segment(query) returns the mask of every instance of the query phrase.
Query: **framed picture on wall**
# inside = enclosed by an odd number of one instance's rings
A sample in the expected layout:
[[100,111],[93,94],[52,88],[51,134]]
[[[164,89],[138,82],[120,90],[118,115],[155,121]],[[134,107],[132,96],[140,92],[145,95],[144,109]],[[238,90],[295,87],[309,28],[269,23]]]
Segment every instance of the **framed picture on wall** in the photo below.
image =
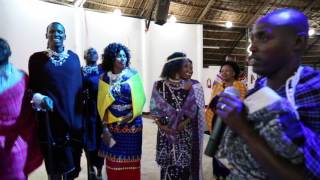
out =
[[212,81],[209,77],[207,80],[207,87],[210,88],[212,87]]

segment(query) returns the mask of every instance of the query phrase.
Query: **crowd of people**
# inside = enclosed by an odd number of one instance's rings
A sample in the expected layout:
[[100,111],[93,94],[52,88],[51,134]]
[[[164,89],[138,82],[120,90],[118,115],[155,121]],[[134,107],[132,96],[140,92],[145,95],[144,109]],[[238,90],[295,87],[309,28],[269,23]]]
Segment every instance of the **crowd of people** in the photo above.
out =
[[[0,37],[0,179],[9,180],[14,179],[23,180],[44,161],[48,178],[52,180],[67,180],[77,178],[81,170],[80,161],[83,151],[85,152],[89,180],[102,179],[102,169],[105,164],[107,179],[112,180],[141,180],[141,167],[143,118],[152,119],[158,127],[155,160],[160,168],[160,180],[204,180],[202,167],[203,141],[205,132],[214,134],[216,124],[220,119],[225,123],[221,126],[223,134],[218,146],[218,150],[212,158],[213,174],[217,179],[315,179],[320,178],[320,73],[312,68],[301,65],[302,56],[308,44],[308,18],[301,12],[294,9],[278,9],[256,20],[251,33],[251,49],[252,54],[249,58],[253,66],[253,71],[260,76],[253,89],[248,90],[239,80],[240,69],[236,62],[227,61],[220,67],[220,73],[212,85],[212,95],[209,105],[205,107],[204,94],[200,82],[192,78],[193,71],[192,62],[184,52],[174,52],[168,56],[162,70],[159,80],[154,82],[150,103],[150,113],[143,113],[146,99],[142,80],[139,72],[130,66],[131,55],[128,47],[119,43],[111,43],[104,48],[101,64],[97,64],[99,57],[96,49],[88,48],[84,53],[85,66],[81,67],[78,55],[64,47],[66,36],[64,25],[56,21],[48,25],[46,30],[47,50],[35,53],[30,56],[28,67],[29,75],[9,62],[11,51],[9,43]],[[240,95],[236,96],[223,90],[233,87]]]

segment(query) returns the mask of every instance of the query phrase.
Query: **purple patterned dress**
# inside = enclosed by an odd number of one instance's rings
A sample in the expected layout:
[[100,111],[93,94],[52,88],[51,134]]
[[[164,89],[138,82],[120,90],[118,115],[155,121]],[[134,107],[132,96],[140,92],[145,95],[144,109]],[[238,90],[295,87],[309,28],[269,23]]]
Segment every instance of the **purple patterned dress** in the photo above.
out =
[[188,90],[184,90],[182,82],[175,85],[164,80],[155,82],[150,103],[150,109],[151,113],[161,117],[157,137],[157,146],[156,161],[161,168],[161,180],[168,179],[200,179],[200,164],[201,160],[200,149],[201,142],[199,132],[200,124],[198,120],[198,110],[199,108],[196,102],[196,98],[194,89]]

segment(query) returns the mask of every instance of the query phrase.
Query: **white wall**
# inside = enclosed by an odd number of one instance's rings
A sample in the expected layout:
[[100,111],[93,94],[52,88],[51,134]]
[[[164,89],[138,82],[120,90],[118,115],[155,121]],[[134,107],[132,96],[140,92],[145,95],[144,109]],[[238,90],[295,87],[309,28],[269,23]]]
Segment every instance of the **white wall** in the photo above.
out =
[[[214,81],[216,77],[220,70],[220,66],[210,66],[207,68],[203,68],[202,75],[202,80],[201,82],[203,86],[205,98],[205,101],[206,105],[208,104],[211,98],[212,84]],[[211,81],[211,88],[209,88],[207,82],[209,78]]]
[[0,22],[1,26],[0,31],[0,36],[8,41],[11,47],[12,52],[11,61],[20,68],[27,70],[27,65],[29,57],[32,53],[46,49],[46,44],[47,42],[45,38],[46,28],[48,24],[54,21],[58,21],[65,25],[67,37],[65,45],[69,48],[75,50],[76,48],[75,33],[71,33],[76,29],[74,19],[77,15],[76,10],[71,8],[34,0],[0,0],[0,13],[1,11]]
[[[202,71],[203,64],[202,55],[202,26],[198,25],[178,24],[173,24],[169,23],[162,26],[156,25],[152,23],[149,30],[146,34],[146,43],[145,41],[146,51],[145,62],[147,67],[145,70],[147,75],[145,83],[148,87],[152,87],[154,81],[158,79],[161,73],[162,68],[168,56],[172,54],[173,52],[178,51],[186,53],[189,58],[193,61],[194,74],[192,78],[200,80]],[[151,94],[151,90],[147,91],[148,96],[152,95]]]
[[[9,41],[13,54],[9,60],[21,69],[27,70],[28,59],[33,52],[45,50],[47,41],[45,38],[46,29],[47,25],[54,21],[60,22],[65,26],[67,38],[65,44],[66,48],[75,51],[82,60],[84,48],[93,47],[97,49],[99,54],[102,54],[104,48],[111,42],[119,42],[128,46],[131,51],[131,65],[135,68],[142,74],[149,103],[149,99],[153,82],[159,79],[161,70],[166,58],[175,51],[180,51],[184,52],[193,60],[194,72],[193,78],[200,80],[202,71],[202,25],[180,24],[167,24],[161,26],[151,23],[149,31],[145,32],[145,23],[143,19],[139,19],[124,17],[117,18],[110,14],[93,12],[80,8],[68,7],[36,0],[0,0],[0,24],[2,25],[0,31],[0,37]],[[149,109],[147,103],[146,109]]]
[[131,61],[131,65],[136,68],[141,72],[142,70],[142,47],[141,49],[142,38],[141,31],[143,31],[141,24],[144,23],[139,19],[130,18],[122,17],[117,17],[111,14],[93,12],[91,11],[85,11],[86,31],[86,38],[85,42],[86,46],[85,48],[92,47],[96,48],[101,55],[104,49],[109,43],[116,42],[121,43],[127,46],[130,50],[132,58]]
[[253,88],[256,80],[257,80],[257,76],[258,77],[256,73],[253,72],[252,67],[253,66],[248,66],[248,73],[247,82],[247,86],[248,90]]

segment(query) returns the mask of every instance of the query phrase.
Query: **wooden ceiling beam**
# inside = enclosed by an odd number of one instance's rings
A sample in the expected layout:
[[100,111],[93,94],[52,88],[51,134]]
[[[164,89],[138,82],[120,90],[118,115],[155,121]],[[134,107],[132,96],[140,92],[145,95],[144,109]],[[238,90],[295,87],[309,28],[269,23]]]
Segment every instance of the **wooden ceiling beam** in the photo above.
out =
[[320,56],[318,55],[304,55],[303,58],[318,58],[320,62]]
[[[223,46],[218,46],[204,45],[203,48],[206,49],[229,49],[233,47]],[[246,50],[246,48],[242,47],[235,47],[235,49]]]
[[148,31],[149,29],[152,18],[153,12],[156,7],[156,3],[153,3],[151,7],[150,5],[150,10],[148,11],[150,11],[147,18],[145,20],[145,31]]
[[[118,8],[124,10],[133,10],[138,11],[142,9],[127,7],[121,6],[117,6],[101,3],[99,3],[91,0],[87,0],[86,4],[87,3],[100,6],[108,8]],[[130,16],[135,16],[133,15],[132,15]]]
[[309,51],[311,51],[315,44],[316,45],[320,40],[320,36],[316,36],[316,38],[307,48],[305,52],[306,55]]
[[138,7],[140,10],[142,5],[145,1],[145,0],[141,0]]
[[[232,48],[232,42],[234,41],[218,41],[204,40],[203,43],[204,46],[218,46],[216,45],[226,46]],[[240,42],[237,47],[243,47],[247,48],[247,43],[245,42]]]
[[[118,7],[120,7],[122,5],[123,1],[124,0],[120,0],[120,3],[119,2]],[[118,0],[118,1],[119,1],[119,0]]]
[[[220,30],[235,31],[240,32],[242,28],[243,29],[247,27],[240,27],[234,26],[230,29],[227,29],[225,26],[225,22],[227,21],[217,20],[213,20],[211,21],[204,21],[202,22],[203,26],[203,29],[210,30]],[[219,23],[219,25],[211,24],[207,23],[209,22],[214,22]],[[238,22],[237,22],[233,22],[233,25],[242,24]],[[223,24],[223,26],[220,25]],[[237,24],[234,24],[235,23]]]
[[[247,23],[246,25],[247,27],[251,26],[252,23],[258,18],[265,8],[269,6],[269,1],[265,1],[263,4],[252,17]],[[248,31],[243,31],[236,42],[233,44],[233,48],[229,50],[231,51],[228,52],[228,54],[231,54],[234,48],[235,47],[236,47],[241,40],[242,39],[244,38],[247,32]]]
[[[315,0],[311,2],[310,2],[304,10],[304,12],[303,10],[304,14],[308,14],[307,13],[319,2]],[[307,47],[307,49],[305,53],[309,53],[307,52],[310,51],[319,40],[319,36],[315,37],[317,38],[314,42]],[[319,25],[319,23],[315,22],[315,23]]]
[[[221,64],[225,62],[224,59],[210,59],[204,58],[203,60],[205,65],[206,64],[213,63],[214,62],[221,63]],[[237,58],[236,61],[240,63],[247,63],[247,60],[245,59],[241,59]]]
[[[242,56],[240,57],[244,56],[247,56],[247,54],[243,53],[245,54],[241,53],[232,53],[234,54],[229,54],[229,56]],[[224,56],[227,54],[223,53],[203,53],[209,55],[213,55],[214,56],[215,55],[220,56]]]
[[311,50],[307,53],[319,53],[320,55],[320,49],[314,49],[312,50]]
[[209,2],[203,10],[199,17],[198,18],[196,22],[199,23],[207,13],[208,12],[215,1],[216,0],[210,0]]
[[204,60],[209,61],[219,61],[220,63],[221,59],[214,59],[204,58]]
[[302,61],[300,62],[307,63],[314,62],[320,65],[320,63],[319,59],[318,59],[312,58],[314,59],[302,59]]
[[[223,28],[225,28],[225,23],[228,21],[216,20],[202,20],[201,24],[206,25],[212,25],[217,26]],[[247,25],[240,22],[233,22],[233,27],[231,28],[237,28],[242,29],[247,28]]]
[[[234,39],[230,39],[216,38],[203,38],[203,40],[210,40],[223,41],[234,41]],[[241,40],[239,41],[246,42],[246,40],[245,40]]]
[[132,0],[128,0],[126,6],[127,7],[129,7],[129,5],[131,1]]
[[144,7],[139,15],[141,17],[143,17],[143,15],[147,10],[147,12],[150,11],[152,11],[150,10],[154,8],[152,8],[154,3],[155,4],[156,4],[156,0],[148,0],[146,4],[145,3],[145,7]]
[[176,2],[171,0],[170,2],[170,6],[172,4],[176,5],[185,6],[198,9],[202,9],[204,7],[200,6],[192,5],[186,3]]
[[191,23],[193,24],[195,20],[195,18],[194,17],[186,16],[175,14],[173,15],[177,18],[177,22],[179,22],[179,19],[181,22],[181,19],[184,19],[188,21],[182,21],[186,23],[186,22]]
[[239,34],[240,32],[239,31],[225,30],[216,30],[204,29],[202,30],[210,33],[214,32],[212,33],[234,33],[237,34],[235,33]]
[[269,2],[270,1],[265,1],[263,4],[253,16],[247,23],[248,26],[252,25],[257,18],[259,18],[260,15],[267,6],[268,8]]
[[305,8],[303,12],[305,13],[303,14],[308,14],[306,13],[310,12],[310,10],[319,2],[316,0],[314,0],[310,2],[309,3]]
[[42,0],[42,1],[55,4],[67,6],[69,7],[73,7],[73,4],[70,4],[73,2],[68,3],[66,2],[62,2],[54,0]]
[[314,56],[316,57],[304,57],[303,56],[302,61],[308,61],[306,62],[312,61],[317,62],[319,65],[320,67],[320,61],[319,56]]
[[[224,63],[224,59],[210,59],[204,58],[203,60],[204,64],[209,64],[216,63],[223,64]],[[237,58],[236,61],[239,63],[247,63],[246,59],[241,59]]]
[[215,8],[211,7],[210,10],[219,11],[219,12],[228,13],[232,13],[244,15],[243,14],[249,15],[253,15],[253,14],[248,12],[238,11],[227,9],[223,9]]
[[302,61],[302,64],[314,64],[320,67],[320,65],[318,61]]

